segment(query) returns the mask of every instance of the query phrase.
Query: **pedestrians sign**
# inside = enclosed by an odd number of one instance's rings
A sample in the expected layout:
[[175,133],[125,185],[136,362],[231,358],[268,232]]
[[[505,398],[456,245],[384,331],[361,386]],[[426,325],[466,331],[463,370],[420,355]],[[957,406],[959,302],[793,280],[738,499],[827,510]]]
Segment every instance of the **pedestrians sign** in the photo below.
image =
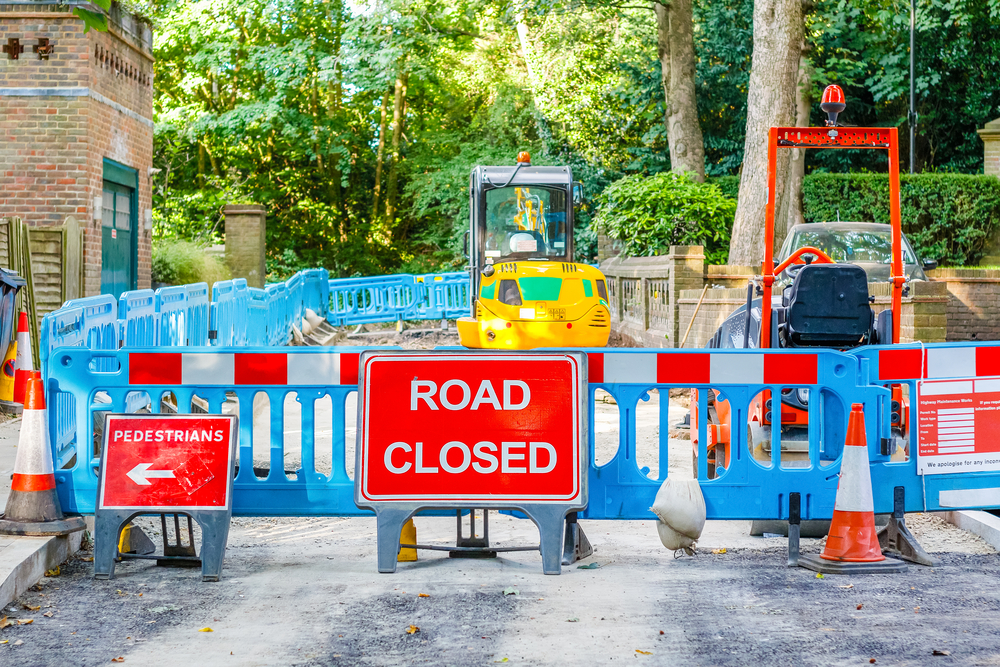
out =
[[128,415],[109,415],[105,428],[106,442],[101,470],[101,488],[98,503],[100,509],[128,508],[170,511],[194,509],[225,510],[230,504],[230,492],[235,450],[233,420],[230,416],[210,415]]
[[919,382],[918,423],[919,431],[918,474],[943,474],[1000,470],[1000,378],[976,378],[956,380],[925,381]]
[[[581,353],[516,353],[396,352],[365,352],[361,359],[360,414],[354,499],[359,507],[374,509],[379,517],[379,571],[394,571],[400,528],[386,525],[401,517],[400,524],[421,508],[518,508],[533,518],[541,531],[544,570],[558,573],[563,523],[566,513],[586,507],[587,428],[586,403],[586,356]],[[545,553],[547,539],[554,540],[554,556]]]
[[[117,548],[122,528],[136,516],[143,514],[185,514],[201,526],[201,559],[195,556],[192,534],[188,560],[200,560],[204,581],[217,581],[220,576],[230,522],[236,446],[238,433],[237,418],[231,415],[151,414],[109,414],[105,422],[95,517],[95,578],[113,578],[115,561],[120,555]],[[164,531],[164,556],[153,556],[159,560],[170,560],[172,551]],[[179,545],[182,536],[175,535],[175,540]]]

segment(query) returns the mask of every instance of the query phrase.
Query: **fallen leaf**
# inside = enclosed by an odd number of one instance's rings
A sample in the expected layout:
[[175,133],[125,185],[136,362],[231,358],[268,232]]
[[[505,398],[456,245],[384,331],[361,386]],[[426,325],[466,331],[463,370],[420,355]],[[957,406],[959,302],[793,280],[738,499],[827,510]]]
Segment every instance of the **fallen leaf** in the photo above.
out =
[[42,614],[43,616],[51,618],[54,614],[54,613],[50,611]]
[[416,633],[420,630],[418,626],[412,625],[410,625],[406,631],[406,633],[412,635]]
[[503,590],[503,595],[507,596],[508,595],[519,595],[519,590],[513,587],[508,587]]
[[586,565],[581,565],[576,568],[581,569],[587,570],[598,569],[601,567],[600,564],[596,562],[591,563]]
[[11,620],[5,615],[0,621],[0,629],[10,626],[16,625],[17,624],[16,620]]
[[823,579],[824,577],[825,576],[821,573],[816,573],[815,577],[818,579]]
[[719,548],[721,549],[716,549],[712,550],[713,555],[714,554],[726,554],[728,549],[724,548]]
[[946,650],[941,650],[935,649],[932,651],[932,655],[937,656],[949,656],[950,652]]
[[863,604],[858,604],[856,608],[857,610],[861,610],[863,608]]
[[920,607],[918,606],[919,607],[914,607],[914,611],[915,613],[919,613],[920,611]]
[[854,585],[853,584],[849,584],[847,585],[841,585],[837,587],[839,588],[846,589],[850,589],[854,587]]
[[19,619],[18,621],[18,625],[27,625],[32,624],[34,619]]
[[820,628],[820,631],[824,631],[831,632],[837,631],[833,628]]
[[40,605],[36,606],[32,606],[27,604],[22,604],[23,608],[24,608],[31,611],[37,611],[41,609]]
[[59,576],[61,571],[59,566],[52,569],[44,571],[44,576],[49,577],[55,577]]
[[143,593],[139,593],[138,596],[138,597],[142,597],[143,595]]
[[664,631],[660,630],[659,633],[660,635],[664,635],[665,633]]
[[875,658],[871,658],[869,661],[870,664],[874,664],[876,663],[876,659]]
[[424,593],[420,593],[419,592],[418,597],[423,598],[428,598],[431,596],[428,594]]
[[197,631],[200,632],[213,632],[213,629],[209,627],[204,627]]
[[94,558],[92,557],[82,557],[80,560],[84,562],[93,562]]
[[116,658],[112,658],[111,662],[114,663],[123,663],[126,659],[122,656],[120,656]]
[[500,660],[495,661],[495,662],[500,663],[504,663],[508,662],[508,659],[509,658],[505,657]]
[[9,642],[9,638],[8,640],[4,640],[0,641],[0,644],[7,644]]
[[18,639],[12,644],[15,646],[22,645],[24,644],[23,640]]
[[652,652],[640,650],[641,649],[636,649],[636,653],[644,655],[652,655]]
[[568,618],[567,621],[568,622],[574,623],[579,621],[579,618],[575,617],[571,617],[573,618]]

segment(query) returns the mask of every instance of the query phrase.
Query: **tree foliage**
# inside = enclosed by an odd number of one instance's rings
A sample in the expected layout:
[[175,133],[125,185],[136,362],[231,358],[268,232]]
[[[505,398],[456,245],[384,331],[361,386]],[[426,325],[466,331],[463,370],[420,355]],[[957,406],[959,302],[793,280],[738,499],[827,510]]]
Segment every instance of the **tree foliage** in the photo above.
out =
[[[337,276],[448,269],[464,267],[460,239],[468,224],[468,176],[474,164],[510,164],[518,150],[531,150],[534,164],[569,164],[593,200],[624,176],[655,176],[670,168],[654,13],[642,5],[599,0],[473,3],[466,0],[386,0],[310,2],[306,0],[167,0],[150,5],[156,56],[154,165],[162,170],[153,178],[155,239],[183,238],[211,244],[224,238],[223,204],[254,201],[267,207],[268,265],[275,276],[306,266],[324,266]],[[973,130],[1000,114],[1000,91],[995,82],[1000,45],[998,0],[920,0],[918,17],[919,165],[922,169],[974,173],[981,169],[982,144]],[[816,92],[831,81],[844,85],[850,105],[843,118],[852,124],[901,125],[906,115],[908,8],[903,0],[834,0],[816,5],[806,22]],[[706,148],[706,172],[713,177],[734,176],[742,164],[751,40],[752,0],[695,0],[694,9],[698,111]],[[809,171],[886,170],[874,152],[808,151]],[[577,247],[580,259],[594,258],[589,205],[578,211]]]

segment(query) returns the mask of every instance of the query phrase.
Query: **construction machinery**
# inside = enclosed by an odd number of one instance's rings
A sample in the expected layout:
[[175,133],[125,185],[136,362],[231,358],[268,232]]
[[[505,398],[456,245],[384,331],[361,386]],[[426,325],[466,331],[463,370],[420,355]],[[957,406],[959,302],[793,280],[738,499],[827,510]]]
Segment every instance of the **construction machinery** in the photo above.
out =
[[[908,277],[903,264],[904,240],[901,233],[897,128],[849,128],[838,124],[837,115],[846,108],[842,89],[833,84],[824,91],[821,107],[830,117],[825,128],[771,128],[769,132],[768,197],[765,220],[765,252],[761,273],[748,284],[746,304],[728,316],[707,344],[708,348],[817,348],[850,349],[865,345],[886,345],[899,343],[901,300]],[[783,261],[773,261],[777,150],[793,147],[815,149],[881,149],[888,153],[890,205],[888,280],[890,284],[890,307],[875,314],[866,269],[856,263],[839,262],[814,245],[783,249]],[[722,475],[730,462],[730,429],[746,428],[751,456],[765,464],[771,460],[772,433],[779,432],[782,466],[808,465],[809,399],[824,401],[820,460],[832,462],[840,456],[843,440],[840,403],[810,396],[808,388],[782,387],[778,397],[769,390],[761,391],[749,404],[746,426],[732,424],[729,402],[715,389],[709,392],[707,411],[707,467],[710,479]],[[908,456],[908,397],[898,384],[891,388],[891,437],[884,447],[895,459]],[[700,420],[696,390],[692,390],[690,425],[696,471]]]
[[472,170],[470,186],[470,229],[466,234],[465,251],[471,262],[471,314],[457,321],[460,343],[468,348],[509,349],[530,349],[542,347],[605,347],[610,334],[610,315],[605,277],[597,268],[573,261],[574,205],[582,200],[582,184],[573,181],[570,166],[532,166],[527,152],[520,152],[515,166],[477,166]]

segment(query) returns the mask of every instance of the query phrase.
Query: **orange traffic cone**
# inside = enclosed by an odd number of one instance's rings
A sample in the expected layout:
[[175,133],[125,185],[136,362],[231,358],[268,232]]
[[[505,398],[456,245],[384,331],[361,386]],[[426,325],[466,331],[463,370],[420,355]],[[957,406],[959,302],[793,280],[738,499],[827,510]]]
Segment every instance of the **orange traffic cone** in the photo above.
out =
[[10,343],[6,354],[0,367],[0,412],[4,412],[10,414],[20,414],[22,409],[22,405],[13,401],[15,374],[15,362],[17,351],[17,342],[15,340]]
[[894,560],[887,560],[880,550],[874,514],[874,505],[865,430],[863,404],[852,404],[845,442],[834,511],[826,546],[819,560],[812,556],[799,556],[799,564],[803,567],[825,573],[853,574],[867,572],[887,572],[904,571],[907,564]]
[[61,510],[55,486],[52,455],[49,443],[47,414],[44,395],[44,386],[40,377],[28,377],[21,428],[14,468],[11,491],[7,501],[6,510],[0,519],[0,534],[19,535],[63,535],[85,529],[85,523],[82,517],[65,518]]
[[24,404],[27,383],[33,366],[31,343],[28,325],[27,313],[22,311],[19,316],[17,335],[17,352],[15,366],[15,375],[13,399],[14,403]]

